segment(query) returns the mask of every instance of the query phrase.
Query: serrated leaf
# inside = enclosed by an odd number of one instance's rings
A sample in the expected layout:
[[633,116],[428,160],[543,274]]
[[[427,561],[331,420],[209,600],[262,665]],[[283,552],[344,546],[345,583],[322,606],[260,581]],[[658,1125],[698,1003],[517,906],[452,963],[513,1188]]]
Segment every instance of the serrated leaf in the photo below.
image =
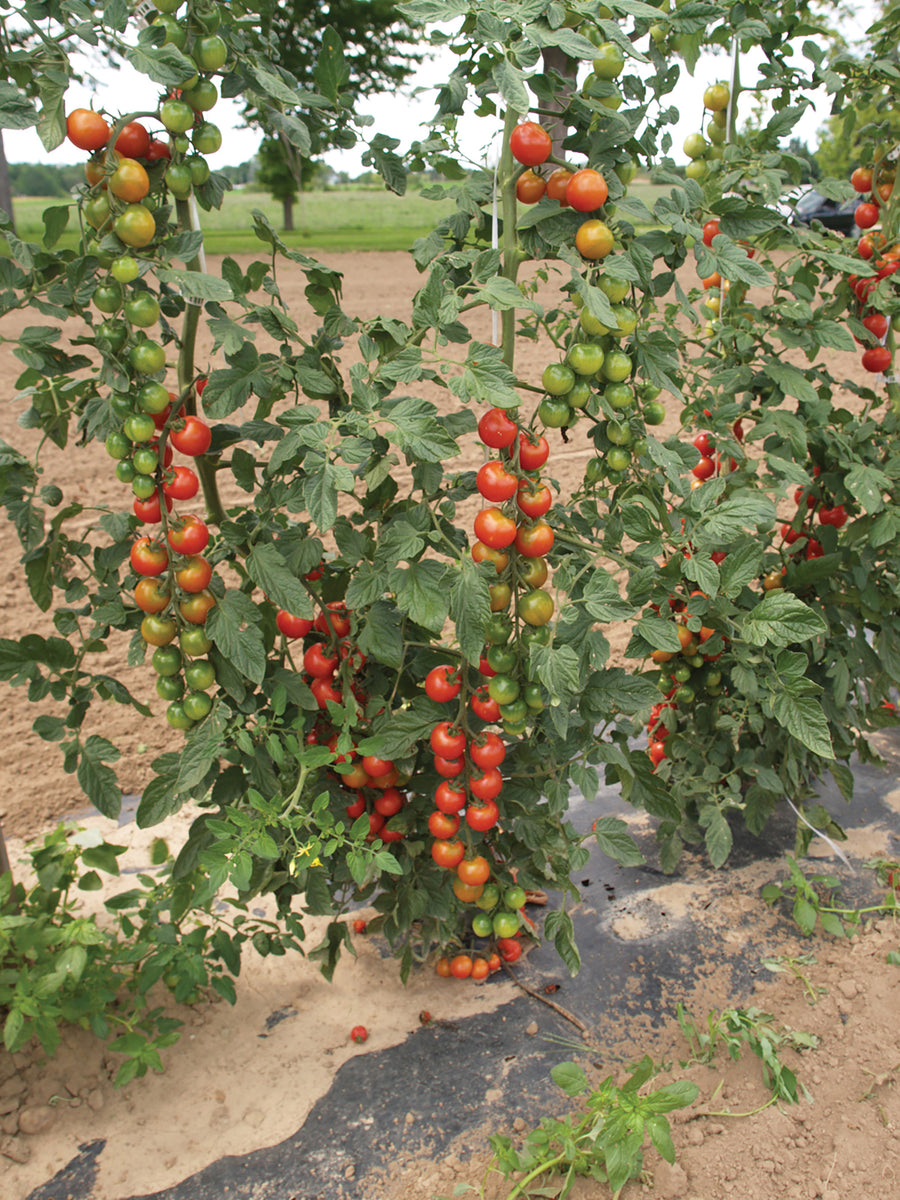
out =
[[308,592],[287,565],[284,558],[275,543],[254,546],[246,561],[248,575],[274,604],[297,617],[310,618],[314,615],[314,606]]
[[261,620],[260,611],[250,598],[236,589],[229,589],[208,616],[206,627],[208,633],[225,658],[230,660],[235,669],[256,684],[261,684],[265,675],[266,665],[266,654],[263,636],[259,627]]
[[668,652],[678,653],[681,649],[681,642],[678,635],[676,623],[672,620],[652,616],[643,617],[634,624],[635,631],[653,648]]
[[218,758],[223,746],[223,737],[227,724],[227,718],[221,706],[216,703],[208,716],[186,736],[184,748],[179,759],[178,772],[174,787],[178,794],[191,793],[207,775],[210,769]]
[[395,427],[395,431],[391,438],[411,460],[438,463],[459,454],[459,446],[439,417],[437,408],[431,402],[417,398],[408,398],[393,406],[387,415]]
[[114,770],[105,764],[119,760],[120,753],[114,745],[102,736],[90,735],[81,746],[77,770],[77,779],[84,793],[101,814],[111,819],[116,818],[121,810],[122,794]]
[[582,595],[579,599],[589,614],[597,621],[606,622],[629,620],[636,611],[633,605],[620,595],[618,584],[612,575],[601,569],[597,569],[591,575]]
[[433,559],[411,563],[407,569],[398,569],[394,574],[395,585],[398,607],[416,623],[436,632],[440,631],[449,614],[448,566]]
[[815,389],[809,381],[806,375],[797,368],[787,363],[770,362],[766,366],[766,372],[786,395],[795,397],[802,402],[812,404],[816,402],[818,397]]
[[350,78],[350,67],[345,58],[343,43],[336,29],[332,25],[328,25],[322,30],[319,54],[313,69],[313,77],[317,86],[324,96],[336,102],[340,92],[347,86]]
[[186,300],[200,302],[209,300],[223,302],[235,299],[231,286],[221,278],[200,272],[167,268],[157,270],[157,276],[160,282],[169,284],[176,288]]
[[628,826],[623,820],[609,815],[598,819],[592,827],[595,838],[602,852],[624,867],[636,867],[644,864],[646,860],[640,851],[634,839],[628,831]]
[[827,721],[820,703],[811,696],[796,697],[787,692],[779,692],[772,696],[772,707],[774,717],[790,734],[818,756],[827,759],[834,759],[834,754]]
[[893,483],[885,473],[872,466],[857,464],[848,471],[845,477],[845,484],[848,490],[867,513],[879,512],[885,508],[883,493],[893,493]]
[[578,653],[569,645],[544,646],[534,642],[529,649],[529,660],[533,675],[543,684],[550,694],[551,700],[558,700],[568,708],[568,699],[579,691],[581,682],[581,669]]
[[783,591],[771,591],[748,613],[743,626],[743,637],[752,644],[783,647],[796,642],[802,642],[824,634],[827,630],[827,624],[822,616],[810,608],[792,593]]
[[717,549],[738,537],[744,529],[773,528],[776,516],[775,505],[769,497],[759,495],[736,498],[723,501],[699,517],[692,533],[692,539],[696,547]]
[[477,294],[491,309],[501,310],[525,309],[539,315],[543,314],[543,307],[532,299],[524,295],[520,287],[510,279],[503,276],[498,275],[487,281]]
[[487,580],[469,556],[464,556],[457,564],[453,581],[450,588],[450,616],[454,623],[460,648],[467,661],[474,666],[478,665],[484,645],[484,629],[490,614],[490,599]]
[[728,822],[723,813],[716,806],[708,806],[701,809],[699,816],[699,824],[705,828],[705,845],[710,861],[715,868],[723,866],[731,851],[733,844],[733,836]]

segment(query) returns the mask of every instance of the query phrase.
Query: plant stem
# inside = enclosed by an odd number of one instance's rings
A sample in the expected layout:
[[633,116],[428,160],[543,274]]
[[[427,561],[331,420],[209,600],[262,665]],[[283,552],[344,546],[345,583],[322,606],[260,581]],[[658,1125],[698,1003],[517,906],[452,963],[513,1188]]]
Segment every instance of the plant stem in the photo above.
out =
[[[184,398],[184,409],[188,414],[196,415],[197,399],[194,386],[195,367],[194,362],[197,332],[201,313],[201,303],[191,298],[187,298],[177,370],[178,395]],[[225,511],[219,494],[215,466],[208,456],[202,455],[194,459],[206,506],[206,518],[209,523],[221,524],[225,518]],[[193,229],[192,211],[187,200],[180,199],[175,202],[179,226],[187,229]],[[200,272],[200,261],[198,256],[186,263],[187,271]]]
[[[502,229],[502,258],[501,275],[515,283],[523,257],[518,245],[516,234],[516,221],[517,215],[515,185],[517,170],[510,148],[510,136],[517,123],[517,114],[511,110],[507,110],[504,126],[503,141],[498,173],[498,184],[501,195]],[[501,315],[501,343],[503,360],[511,370],[514,364],[516,309],[505,309]]]

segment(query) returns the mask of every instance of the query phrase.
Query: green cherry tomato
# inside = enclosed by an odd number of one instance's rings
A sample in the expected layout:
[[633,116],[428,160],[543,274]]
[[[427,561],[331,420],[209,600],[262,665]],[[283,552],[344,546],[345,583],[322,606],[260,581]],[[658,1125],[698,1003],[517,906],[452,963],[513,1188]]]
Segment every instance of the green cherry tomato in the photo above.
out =
[[653,400],[645,405],[643,411],[643,417],[646,424],[652,426],[658,426],[664,422],[666,415],[666,408],[661,402]]
[[141,204],[129,204],[115,219],[113,228],[116,235],[125,245],[140,249],[149,245],[157,233],[155,219],[147,207]]
[[534,682],[525,686],[522,695],[528,708],[535,712],[542,711],[545,707],[544,701],[540,686]]
[[185,670],[185,676],[188,686],[194,691],[206,691],[216,683],[216,674],[212,663],[207,660],[197,660],[188,664]]
[[517,885],[506,889],[503,896],[503,902],[507,909],[513,912],[520,910],[526,904],[526,891],[521,887]]
[[120,430],[115,430],[108,435],[106,439],[105,446],[106,450],[110,457],[116,460],[122,460],[131,453],[132,445],[128,438]]
[[219,29],[221,22],[221,14],[219,8],[213,4],[208,7],[203,8],[191,6],[191,17],[194,23],[207,34],[215,33]]
[[204,691],[191,691],[186,694],[182,703],[186,715],[193,721],[199,721],[208,714],[212,706],[212,698]]
[[[157,489],[155,479],[151,477],[155,471],[155,467],[150,471],[143,473],[136,473],[132,481],[132,492],[138,500],[147,500],[156,493]],[[149,447],[141,447],[134,454],[142,453],[156,456],[154,451]],[[134,471],[137,472],[137,466]]]
[[166,34],[164,44],[170,44],[176,46],[180,51],[184,48],[187,38],[187,29],[170,15],[163,13],[155,18],[153,23],[162,27]]
[[161,103],[159,113],[161,122],[169,132],[174,134],[185,133],[193,127],[195,119],[195,112],[187,102],[173,98],[168,98]]
[[610,327],[598,318],[593,315],[588,309],[583,308],[580,313],[579,318],[579,323],[584,332],[593,337],[601,336],[609,332]]
[[499,901],[500,896],[498,887],[495,884],[489,883],[485,885],[481,894],[475,902],[478,908],[484,911],[489,911],[495,907]]
[[548,365],[544,370],[542,376],[542,385],[545,391],[552,396],[562,396],[572,389],[575,383],[575,375],[573,370],[564,364],[558,363]]
[[149,413],[133,413],[126,418],[123,425],[123,430],[125,434],[132,442],[137,443],[149,442],[155,436],[156,430],[155,423]]
[[579,410],[570,409],[564,395],[558,396],[547,396],[541,402],[538,408],[538,418],[546,428],[562,428],[571,422],[573,413]]
[[[146,477],[155,476],[158,465],[158,454],[156,449],[148,446],[140,446],[134,451],[132,462],[135,472],[140,476]],[[145,495],[138,498],[148,499],[150,495]],[[154,482],[150,494],[156,490]]]
[[513,646],[509,645],[490,645],[487,650],[486,659],[491,668],[499,675],[506,675],[515,670],[518,660],[518,656]]
[[585,408],[589,402],[593,394],[589,385],[585,379],[579,379],[571,391],[566,394],[564,398],[570,408],[581,410]]
[[151,382],[142,386],[137,393],[137,406],[142,412],[157,415],[165,411],[170,402],[168,391],[161,383]]
[[513,937],[519,928],[520,922],[520,915],[516,912],[511,912],[502,910],[494,914],[492,920],[492,924],[494,935],[499,938],[508,938]]
[[625,59],[621,49],[614,43],[607,41],[598,46],[592,62],[593,71],[598,78],[607,81],[617,78],[624,68]]
[[497,674],[489,679],[488,686],[490,697],[502,707],[512,704],[518,699],[520,691],[519,685],[511,676],[504,674]]
[[620,302],[627,296],[631,285],[626,281],[615,277],[608,274],[604,274],[599,278],[598,285],[613,305]]
[[98,285],[94,290],[92,297],[94,305],[102,312],[109,314],[117,312],[122,305],[123,295],[121,286],[116,281]]
[[148,292],[141,292],[126,300],[124,308],[125,317],[131,324],[140,328],[148,328],[158,323],[160,312],[159,305],[155,298]]
[[615,384],[609,384],[604,390],[604,397],[609,405],[616,410],[623,410],[631,407],[634,401],[634,394],[632,388],[628,385],[624,383],[617,383]]
[[128,327],[120,320],[105,320],[97,327],[97,341],[100,346],[116,354],[124,346],[128,336]]
[[193,720],[189,717],[185,711],[181,701],[175,701],[168,706],[166,714],[167,720],[170,726],[174,729],[184,731],[189,730],[194,724]]
[[512,632],[512,624],[510,618],[502,613],[494,613],[488,619],[485,626],[484,637],[487,644],[497,646],[507,644]]
[[182,630],[179,639],[182,652],[189,657],[194,658],[202,657],[208,653],[212,646],[211,640],[201,626],[195,626]]
[[504,722],[514,725],[520,724],[526,721],[529,715],[529,711],[524,699],[518,698],[512,703],[500,706],[501,717]]
[[191,154],[186,160],[190,170],[192,183],[194,187],[199,187],[206,183],[210,176],[210,169],[208,164],[201,154]]
[[677,704],[690,705],[695,697],[694,689],[686,684],[682,684],[675,693],[674,698]]
[[614,446],[623,447],[630,446],[633,440],[632,432],[627,422],[609,421],[606,427],[606,435],[608,439]]
[[507,721],[503,721],[502,726],[503,732],[510,737],[522,737],[527,733],[528,729],[527,722],[525,721],[515,723]]
[[156,691],[160,698],[168,702],[177,701],[181,699],[184,693],[184,684],[180,676],[160,676],[156,682]]
[[223,38],[217,34],[213,34],[197,39],[193,46],[191,56],[193,60],[202,71],[210,72],[217,71],[225,64],[227,57],[227,45]]
[[165,173],[165,182],[168,189],[176,199],[186,199],[192,191],[192,177],[190,168],[185,162],[170,164]]
[[527,646],[533,642],[542,645],[548,645],[551,637],[551,631],[548,625],[541,626],[526,626],[521,629],[520,634],[521,639]]
[[195,128],[192,134],[192,143],[195,150],[203,155],[212,154],[220,149],[222,142],[222,135],[220,129],[212,123],[205,122]]
[[[631,461],[631,457],[628,451],[621,447],[614,446],[606,455],[606,461],[610,472],[616,474],[627,471]],[[614,479],[610,474],[610,482],[615,483],[621,482],[621,479]]]
[[475,936],[485,938],[490,936],[492,932],[492,920],[487,912],[479,912],[472,918],[472,929]]
[[130,396],[124,393],[112,392],[109,398],[109,404],[111,412],[121,421],[123,421],[129,416],[133,414],[135,410]]
[[608,382],[623,382],[631,376],[632,370],[632,363],[628,354],[620,350],[615,350],[606,356],[602,369],[602,375]]
[[218,90],[215,84],[209,79],[198,80],[191,88],[182,88],[182,97],[195,111],[202,112],[208,111],[214,108],[219,98]]
[[521,595],[517,602],[517,615],[530,626],[545,626],[553,616],[554,604],[552,597],[542,589],[534,589]]
[[112,263],[111,272],[116,281],[120,283],[129,283],[134,281],[138,277],[140,270],[138,262],[131,256],[127,255],[121,256]]
[[147,338],[143,338],[134,344],[129,352],[129,361],[134,370],[140,374],[152,375],[157,373],[165,368],[166,358],[166,353],[163,346]]
[[129,483],[134,480],[136,472],[133,464],[130,459],[123,459],[116,464],[115,471],[116,478],[123,483]]
[[151,660],[153,669],[161,676],[171,677],[179,673],[182,665],[182,655],[176,646],[159,647],[154,653]]
[[94,229],[100,229],[106,222],[110,214],[110,206],[108,197],[105,192],[86,201],[83,207],[84,217],[87,223]]
[[605,357],[603,349],[594,343],[575,343],[569,349],[566,356],[568,364],[577,375],[584,376],[590,376],[596,374],[601,368]]
[[613,312],[616,318],[617,328],[613,332],[614,336],[620,338],[630,336],[634,331],[638,322],[637,314],[634,309],[622,304],[615,304],[613,307]]

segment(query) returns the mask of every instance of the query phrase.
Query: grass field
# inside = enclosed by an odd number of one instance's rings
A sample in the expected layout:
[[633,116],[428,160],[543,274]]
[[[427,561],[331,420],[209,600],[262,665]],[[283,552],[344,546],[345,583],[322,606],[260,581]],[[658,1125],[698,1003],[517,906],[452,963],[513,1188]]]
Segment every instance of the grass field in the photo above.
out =
[[[295,232],[282,234],[284,242],[293,248],[345,251],[384,250],[409,250],[416,239],[427,234],[441,216],[452,210],[452,203],[427,200],[417,190],[400,197],[382,188],[349,187],[304,193],[294,208]],[[252,232],[252,210],[261,210],[277,231],[282,225],[282,205],[263,192],[240,189],[228,194],[220,211],[200,212],[207,253],[233,254],[252,251],[257,244]],[[14,203],[18,235],[25,240],[40,241],[43,233],[42,213],[47,207],[65,204],[63,199],[17,198]],[[629,193],[650,205],[665,188],[636,180]],[[63,247],[74,247],[75,233],[66,231],[59,244]],[[76,215],[73,205],[70,217],[70,226],[75,229]],[[0,237],[0,253],[6,250],[5,241]]]

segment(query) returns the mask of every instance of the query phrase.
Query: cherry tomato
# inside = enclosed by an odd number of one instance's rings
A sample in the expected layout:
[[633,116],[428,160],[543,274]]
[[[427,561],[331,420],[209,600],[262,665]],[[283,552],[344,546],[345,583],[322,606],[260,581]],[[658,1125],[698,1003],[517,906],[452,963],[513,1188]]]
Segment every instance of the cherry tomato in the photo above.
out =
[[485,832],[496,826],[499,820],[499,809],[494,799],[490,799],[479,804],[467,806],[465,814],[466,823],[476,832]]
[[862,323],[867,330],[879,339],[885,337],[888,327],[888,322],[887,318],[884,314],[875,312],[867,315],[862,319]]
[[110,127],[102,116],[90,109],[76,108],[66,116],[66,135],[73,145],[82,150],[89,151],[99,150],[107,144],[110,134]]
[[862,202],[857,207],[854,213],[854,221],[858,228],[863,229],[868,229],[875,225],[880,218],[880,211],[878,205],[870,202]]
[[481,774],[469,775],[469,790],[474,797],[481,801],[494,800],[502,790],[503,782],[501,773],[496,765],[483,769]]
[[521,554],[527,557],[544,557],[554,545],[555,535],[549,524],[540,518],[531,524],[518,526],[514,540],[516,548]]
[[703,481],[709,478],[715,474],[716,468],[715,462],[710,457],[702,456],[699,461],[692,469],[692,473],[697,480]]
[[541,164],[547,160],[552,150],[552,140],[550,136],[541,126],[534,122],[526,121],[517,125],[510,135],[510,149],[514,157],[522,164],[531,167]]
[[441,840],[450,840],[457,834],[461,822],[459,816],[446,813],[440,810],[436,810],[429,815],[428,822],[428,828],[432,837]]
[[538,202],[544,196],[546,189],[546,181],[531,170],[526,170],[518,179],[516,185],[516,195],[520,203],[531,204]]
[[279,610],[276,615],[276,625],[280,632],[286,637],[291,640],[305,637],[311,631],[313,624],[311,620],[295,616],[285,610]]
[[[333,686],[330,678],[316,677],[310,685],[310,689],[320,709],[327,710],[328,703],[341,704],[343,699],[341,692]],[[370,831],[375,833],[380,828],[380,824]]]
[[317,642],[307,648],[303,656],[304,668],[308,674],[316,678],[329,678],[334,675],[338,665],[338,654],[330,655],[326,654],[323,644]]
[[125,157],[120,159],[116,168],[108,182],[108,187],[111,194],[128,203],[134,203],[141,200],[149,193],[150,187],[149,177],[145,168],[134,159]]
[[585,168],[575,172],[567,182],[565,197],[568,205],[578,212],[590,212],[602,206],[608,198],[608,187],[602,175],[596,170],[589,168]]
[[164,484],[164,491],[166,495],[176,500],[185,500],[192,499],[197,493],[199,489],[199,480],[195,472],[188,466],[174,466],[171,480]]
[[522,955],[522,945],[515,937],[510,938],[500,938],[497,942],[497,950],[504,962],[509,963],[515,962]]
[[499,408],[492,408],[483,414],[478,423],[478,431],[481,441],[492,449],[500,449],[510,446],[514,441],[519,427],[511,420],[506,410]]
[[538,436],[534,441],[534,435],[529,430],[523,430],[519,436],[519,467],[526,472],[540,469],[546,462],[549,456],[549,444],[544,436]]
[[134,594],[135,602],[138,608],[145,613],[159,613],[165,610],[171,599],[171,593],[166,582],[161,581],[158,577],[145,577],[140,580],[136,586]]
[[327,614],[319,613],[315,618],[314,627],[317,631],[329,637],[340,639],[346,637],[350,631],[350,620],[346,608],[342,602],[335,601],[326,604]]
[[473,692],[469,704],[474,714],[481,720],[492,723],[497,722],[500,717],[499,705],[491,698],[486,685],[482,685]]
[[166,618],[156,614],[146,614],[141,623],[141,635],[145,642],[156,647],[162,647],[171,643],[175,638],[177,631],[177,626],[174,619],[170,617]]
[[836,505],[832,507],[821,507],[818,512],[818,518],[821,524],[826,525],[830,525],[836,528],[841,528],[847,522],[847,513],[843,505]]
[[547,562],[544,558],[538,557],[536,558],[525,558],[519,561],[517,565],[519,577],[529,588],[541,588],[546,581],[549,573]]
[[386,818],[396,815],[404,806],[404,796],[395,786],[387,787],[375,800],[373,806],[376,811]]
[[452,870],[456,868],[463,859],[465,852],[464,844],[460,841],[446,840],[436,840],[431,846],[431,856],[436,865]]
[[506,515],[498,508],[493,506],[480,511],[475,518],[474,525],[474,531],[478,539],[487,546],[494,549],[503,549],[511,545],[516,540],[517,532],[516,522],[510,517]]
[[190,594],[179,603],[179,610],[185,621],[195,625],[201,625],[205,623],[209,612],[216,604],[216,599],[206,588],[197,593]]
[[499,736],[491,732],[487,732],[472,741],[469,748],[469,756],[475,765],[482,768],[499,767],[504,761],[506,754],[506,748]]
[[464,732],[453,725],[448,721],[443,721],[436,724],[432,730],[430,737],[430,745],[434,753],[444,758],[456,758],[465,752],[466,740]]
[[582,224],[576,232],[575,239],[576,248],[583,257],[593,262],[604,258],[612,251],[614,244],[614,235],[606,224],[597,219],[589,219]]
[[864,369],[872,373],[881,373],[887,370],[893,358],[890,350],[887,346],[879,345],[865,349],[861,358]]
[[168,144],[161,140],[152,138],[145,154],[140,156],[149,162],[153,162],[171,158],[171,152]]
[[207,654],[212,647],[212,642],[205,630],[200,626],[192,626],[181,631],[179,641],[182,652],[192,658],[201,657]]
[[488,881],[491,872],[489,862],[481,855],[477,855],[471,858],[464,858],[458,864],[456,869],[458,877],[463,883],[472,886],[482,885]]
[[169,544],[176,553],[188,556],[193,556],[201,553],[209,543],[209,531],[207,525],[197,515],[189,514],[170,524],[168,539]]
[[164,546],[149,537],[145,536],[138,539],[132,547],[130,554],[131,565],[137,574],[150,577],[161,575],[168,565],[168,555]]
[[468,978],[472,975],[473,967],[473,961],[471,956],[467,954],[458,954],[451,959],[449,967],[449,973],[453,978],[462,979]]
[[434,761],[434,766],[437,773],[445,779],[455,778],[462,774],[465,768],[465,764],[464,759],[460,758],[452,759],[447,759],[440,756],[435,756]]
[[467,799],[464,785],[460,784],[456,785],[448,780],[443,780],[435,790],[435,804],[438,810],[444,813],[452,815],[458,813],[465,807]]
[[516,494],[518,483],[516,475],[507,470],[503,463],[495,460],[489,460],[479,469],[476,479],[476,485],[483,498],[491,503],[501,503],[509,499]]
[[183,425],[173,428],[170,434],[170,440],[174,448],[181,453],[189,457],[196,457],[205,453],[211,444],[211,429],[199,416],[187,415],[183,420]]
[[115,234],[122,242],[131,247],[140,249],[147,246],[154,239],[156,232],[155,219],[148,209],[137,203],[131,203],[116,217],[113,226]]
[[368,1034],[366,1027],[361,1025],[357,1025],[352,1028],[350,1034],[351,1040],[355,1043],[361,1044],[367,1040]]
[[509,564],[509,555],[486,545],[480,541],[476,541],[471,550],[472,559],[476,562],[489,561],[493,563],[498,574],[502,573]]
[[521,480],[518,485],[517,496],[517,506],[528,518],[533,520],[542,516],[548,511],[552,504],[552,494],[549,488],[544,484],[527,480]]
[[555,606],[552,598],[544,589],[536,588],[519,596],[517,603],[517,614],[528,626],[539,627],[546,626],[553,616]]
[[562,207],[567,207],[566,192],[568,183],[574,173],[565,168],[556,168],[547,179],[546,193],[547,197],[559,201]]
[[432,669],[426,677],[424,688],[429,698],[438,702],[447,702],[457,697],[461,689],[461,685],[457,668],[449,665],[442,665]]

